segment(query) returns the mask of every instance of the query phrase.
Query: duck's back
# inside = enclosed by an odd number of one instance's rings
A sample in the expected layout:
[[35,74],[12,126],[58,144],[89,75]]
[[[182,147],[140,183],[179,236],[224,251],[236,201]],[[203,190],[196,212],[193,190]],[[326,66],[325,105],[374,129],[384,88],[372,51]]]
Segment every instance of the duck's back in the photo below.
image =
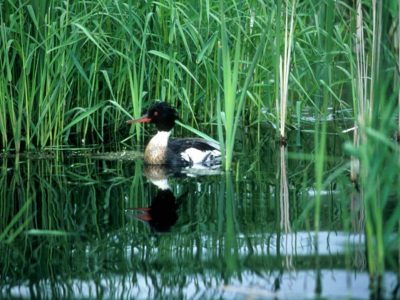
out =
[[199,138],[180,138],[169,140],[168,145],[167,160],[168,164],[175,165],[184,165],[188,166],[195,165],[200,165],[208,167],[222,164],[221,163],[221,154],[219,145],[215,143]]

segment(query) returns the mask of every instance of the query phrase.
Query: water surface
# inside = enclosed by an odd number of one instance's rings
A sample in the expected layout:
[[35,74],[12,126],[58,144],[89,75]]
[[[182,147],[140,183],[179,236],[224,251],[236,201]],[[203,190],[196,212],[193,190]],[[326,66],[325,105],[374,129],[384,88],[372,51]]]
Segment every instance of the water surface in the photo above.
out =
[[[0,294],[2,298],[114,298],[145,299],[164,298],[211,299],[317,299],[366,299],[373,296],[369,281],[365,250],[364,219],[357,190],[350,184],[348,178],[339,178],[322,191],[321,225],[318,234],[314,230],[314,164],[309,158],[299,159],[301,153],[313,155],[313,136],[298,132],[294,133],[288,149],[282,148],[269,136],[259,136],[242,143],[238,142],[234,171],[230,173],[214,170],[168,170],[157,168],[146,168],[136,152],[121,152],[94,154],[90,151],[82,152],[43,153],[32,158],[25,156],[15,156],[2,159],[0,206],[1,249],[0,266],[1,273]],[[328,137],[329,160],[326,171],[328,175],[347,165],[348,157],[341,151],[345,136],[333,134]],[[398,282],[396,270],[389,265],[383,280],[382,296],[392,298]]]

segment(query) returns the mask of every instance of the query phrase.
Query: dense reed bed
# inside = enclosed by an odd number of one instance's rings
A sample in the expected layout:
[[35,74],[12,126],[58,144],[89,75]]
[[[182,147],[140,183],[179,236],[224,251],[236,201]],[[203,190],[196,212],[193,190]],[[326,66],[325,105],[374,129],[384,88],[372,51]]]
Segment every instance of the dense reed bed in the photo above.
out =
[[[345,146],[348,155],[353,157],[352,180],[357,184],[365,206],[368,242],[369,252],[370,274],[383,274],[385,252],[398,246],[399,240],[387,239],[388,234],[398,231],[400,205],[395,206],[389,220],[383,221],[383,213],[391,199],[399,199],[399,146],[395,138],[399,131],[399,68],[400,56],[399,1],[239,1],[119,1],[55,1],[17,1],[5,0],[0,3],[0,114],[1,150],[8,153],[99,144],[130,145],[143,143],[143,133],[139,124],[128,133],[125,123],[130,114],[137,118],[145,107],[156,99],[167,101],[177,107],[182,122],[219,139],[226,157],[225,169],[231,171],[238,129],[257,128],[259,142],[267,128],[275,128],[277,137],[285,140],[289,128],[301,129],[301,119],[304,112],[311,113],[314,121],[316,150],[313,154],[316,191],[321,191],[339,176],[348,174],[347,167],[334,176],[326,173],[327,160],[326,149],[327,141],[326,120],[332,117],[340,121],[344,116],[354,119],[354,142]],[[319,229],[321,199],[317,195],[315,203],[315,230]]]
[[[355,37],[355,9],[341,2],[335,5],[322,3],[316,6],[310,1],[300,3],[290,2],[276,6],[273,1],[259,2],[225,2],[212,1],[181,4],[168,1],[140,3],[133,1],[85,1],[73,2],[51,1],[5,1],[1,8],[1,59],[3,75],[1,79],[1,116],[2,150],[17,151],[93,143],[109,142],[109,134],[118,131],[127,117],[126,112],[138,116],[143,108],[156,99],[165,100],[177,106],[183,123],[187,123],[204,130],[204,125],[221,123],[225,131],[220,133],[220,140],[228,143],[227,150],[234,142],[234,128],[238,126],[259,126],[270,123],[280,129],[280,134],[285,136],[284,125],[292,124],[295,103],[314,109],[317,116],[323,114],[322,99],[329,98],[326,104],[336,109],[353,107],[353,71],[355,64],[353,45]],[[139,139],[140,133],[138,126],[134,135]],[[208,134],[216,137],[218,133],[208,130]]]

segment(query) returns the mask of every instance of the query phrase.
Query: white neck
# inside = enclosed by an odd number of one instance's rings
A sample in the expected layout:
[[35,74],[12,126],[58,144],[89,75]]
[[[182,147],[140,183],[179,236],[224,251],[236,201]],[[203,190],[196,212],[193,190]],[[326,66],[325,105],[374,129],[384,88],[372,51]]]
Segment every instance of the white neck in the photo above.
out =
[[152,137],[150,141],[149,140],[149,145],[161,147],[167,147],[168,141],[171,134],[171,131],[158,131],[156,135]]
[[144,160],[145,158],[146,163],[154,165],[164,164],[165,163],[166,155],[166,150],[168,143],[169,137],[171,133],[170,131],[158,131],[156,135],[151,139],[146,147],[144,155]]

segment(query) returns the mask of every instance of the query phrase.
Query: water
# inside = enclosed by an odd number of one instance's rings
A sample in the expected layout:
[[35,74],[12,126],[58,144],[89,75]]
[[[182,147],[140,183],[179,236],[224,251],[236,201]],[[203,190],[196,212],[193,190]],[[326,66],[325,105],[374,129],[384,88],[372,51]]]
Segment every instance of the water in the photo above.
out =
[[[1,250],[0,265],[1,274],[0,298],[109,298],[144,299],[167,298],[206,299],[368,299],[374,296],[370,286],[366,257],[363,216],[357,192],[348,182],[348,178],[338,178],[322,192],[321,229],[317,234],[314,230],[314,214],[312,206],[315,196],[312,160],[298,158],[299,153],[312,153],[312,135],[294,134],[288,150],[281,149],[269,136],[237,144],[235,169],[232,173],[199,170],[182,172],[157,168],[147,169],[135,152],[118,152],[95,155],[85,152],[44,153],[31,159],[25,156],[4,158],[2,162],[0,205]],[[330,160],[326,171],[330,175],[345,165],[348,157],[342,152],[343,136],[331,135],[328,142]],[[389,264],[382,282],[382,297],[391,298],[398,284],[397,270]]]

